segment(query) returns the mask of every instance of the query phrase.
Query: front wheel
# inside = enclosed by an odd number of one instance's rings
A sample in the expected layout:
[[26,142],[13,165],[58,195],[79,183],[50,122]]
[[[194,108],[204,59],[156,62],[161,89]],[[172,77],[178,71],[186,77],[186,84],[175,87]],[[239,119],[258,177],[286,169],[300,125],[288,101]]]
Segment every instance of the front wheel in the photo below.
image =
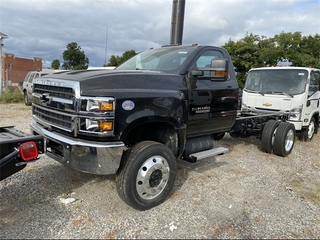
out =
[[24,95],[24,101],[26,106],[31,106],[31,101],[30,101],[27,93],[25,90]]
[[137,144],[127,151],[124,154],[121,165],[115,180],[118,194],[121,199],[130,206],[138,210],[142,211],[150,209],[164,202],[169,196],[174,184],[176,173],[176,159],[171,151],[165,145],[151,141],[144,141]]
[[317,130],[317,125],[314,117],[311,118],[313,119],[311,119],[309,124],[307,128],[301,131],[300,135],[300,139],[310,142],[308,141],[311,141],[313,137]]
[[279,156],[283,156],[283,157],[289,154],[292,150],[294,145],[295,139],[295,128],[293,124],[291,123],[285,122],[281,122],[278,128],[277,129],[274,140],[274,144],[273,149],[275,154]]

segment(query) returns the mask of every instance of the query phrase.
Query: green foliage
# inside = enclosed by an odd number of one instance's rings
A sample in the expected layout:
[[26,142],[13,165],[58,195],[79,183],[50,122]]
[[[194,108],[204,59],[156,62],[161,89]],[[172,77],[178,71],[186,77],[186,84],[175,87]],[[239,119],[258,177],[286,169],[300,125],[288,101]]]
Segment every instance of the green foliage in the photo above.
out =
[[51,66],[52,69],[59,69],[60,67],[60,61],[57,59],[56,59],[52,61]]
[[251,68],[271,66],[276,66],[279,61],[288,61],[294,66],[308,67],[311,66],[316,68],[320,68],[320,36],[319,34],[307,36],[302,36],[300,32],[290,33],[285,33],[283,32],[271,38],[264,36],[253,35],[252,33],[246,33],[245,37],[236,42],[230,39],[223,47],[227,49],[230,55],[237,72],[237,78],[240,89],[243,87],[247,73]]
[[62,66],[63,67],[66,69],[71,70],[78,70],[87,69],[88,67],[89,61],[84,52],[85,51],[81,51],[81,47],[75,42],[74,42],[67,44],[66,48],[68,49],[63,52],[63,56],[64,62]]
[[23,96],[22,92],[15,88],[9,87],[8,86],[0,96],[0,103],[14,103],[23,102],[24,100],[24,94]]
[[129,50],[125,52],[124,52],[121,57],[119,56],[112,55],[109,60],[109,63],[106,65],[103,66],[118,66],[124,62],[128,60],[134,56],[136,55],[136,54],[135,50]]

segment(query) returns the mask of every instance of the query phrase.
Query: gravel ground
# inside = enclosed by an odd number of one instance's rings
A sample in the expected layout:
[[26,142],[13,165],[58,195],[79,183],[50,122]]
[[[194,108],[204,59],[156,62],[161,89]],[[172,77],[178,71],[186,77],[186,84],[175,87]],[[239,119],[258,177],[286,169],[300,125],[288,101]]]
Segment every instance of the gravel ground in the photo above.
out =
[[[204,239],[209,238],[268,238],[313,239],[320,238],[320,133],[310,142],[296,141],[294,148],[290,155],[284,158],[261,152],[260,143],[253,137],[242,139],[234,139],[227,135],[220,141],[219,145],[229,148],[229,152],[223,155],[205,159],[193,164],[178,160],[178,172],[173,193],[169,199],[159,206],[147,211],[140,212],[129,207],[118,197],[115,187],[114,176],[95,176],[74,171],[43,155],[39,161],[30,164],[22,171],[0,182],[0,235],[1,239],[16,238],[22,239],[31,238],[39,239],[104,238],[149,238],[183,239],[190,238]],[[0,126],[15,125],[17,129],[28,132],[31,119],[31,107],[27,107],[22,104],[0,104]],[[76,200],[68,204],[61,201],[72,197]]]

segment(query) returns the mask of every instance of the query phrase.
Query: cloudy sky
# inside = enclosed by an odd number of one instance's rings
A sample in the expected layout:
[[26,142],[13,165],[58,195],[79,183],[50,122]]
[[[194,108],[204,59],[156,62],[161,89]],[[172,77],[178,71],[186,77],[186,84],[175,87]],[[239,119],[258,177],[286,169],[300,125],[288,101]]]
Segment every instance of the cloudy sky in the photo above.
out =
[[[89,60],[89,65],[96,67],[101,66],[108,61],[111,55],[120,55],[129,49],[138,52],[153,47],[169,44],[170,38],[172,7],[173,0],[0,0],[0,31],[10,37],[4,40],[3,53],[13,53],[17,57],[29,58],[38,57],[42,58],[44,67],[51,67],[51,60],[58,59],[63,62],[62,54],[68,43],[75,42],[82,48]],[[261,36],[271,37],[282,32],[301,32],[303,36],[320,34],[320,0],[185,0],[185,12],[183,36],[183,44],[189,44],[194,43],[221,46],[230,39],[236,41],[244,37],[246,33],[252,33]]]

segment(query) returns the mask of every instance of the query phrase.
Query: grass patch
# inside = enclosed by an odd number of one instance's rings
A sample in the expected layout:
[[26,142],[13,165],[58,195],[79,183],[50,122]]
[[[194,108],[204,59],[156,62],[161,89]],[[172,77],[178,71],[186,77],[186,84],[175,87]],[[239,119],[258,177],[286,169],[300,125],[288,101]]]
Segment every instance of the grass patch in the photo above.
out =
[[0,103],[16,103],[23,102],[24,100],[24,96],[22,92],[16,88],[11,87],[7,87],[4,91],[0,96]]
[[71,192],[70,189],[69,189],[65,187],[63,187],[60,192],[61,192],[60,197],[64,199],[67,199],[69,196]]
[[304,196],[308,199],[314,202],[315,203],[320,204],[320,182],[318,182],[315,184],[315,188],[302,191],[304,192]]
[[311,201],[317,204],[320,204],[320,182],[315,182],[313,188],[309,183],[306,187],[304,183],[303,185],[303,180],[296,180],[296,179],[291,182],[291,186],[298,190],[298,191],[302,197]]

